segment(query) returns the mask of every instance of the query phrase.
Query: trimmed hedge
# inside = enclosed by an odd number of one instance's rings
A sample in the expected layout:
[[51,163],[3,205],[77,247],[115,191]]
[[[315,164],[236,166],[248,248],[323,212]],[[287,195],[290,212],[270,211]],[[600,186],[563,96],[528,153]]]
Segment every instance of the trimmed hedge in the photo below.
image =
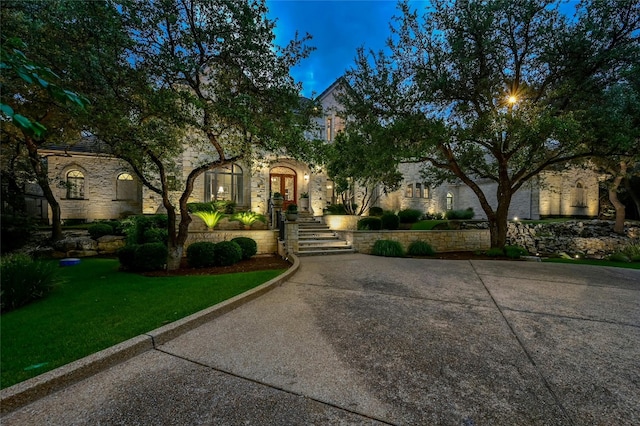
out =
[[401,223],[415,223],[419,221],[423,214],[420,210],[414,209],[405,209],[398,212],[398,216]]
[[239,244],[235,242],[231,241],[221,241],[215,245],[214,252],[215,262],[217,266],[229,266],[239,262],[242,258],[243,253],[241,248]]
[[155,242],[157,243],[133,244],[128,245],[118,250],[118,257],[122,268],[131,271],[151,271],[164,269],[167,261],[168,251],[167,247],[163,243]]
[[469,220],[473,218],[475,214],[472,208],[470,207],[464,210],[450,210],[445,213],[445,217],[446,219],[455,220]]
[[248,237],[236,237],[230,241],[237,243],[240,247],[242,251],[242,259],[249,259],[257,253],[257,245],[256,241]]
[[123,247],[118,250],[117,255],[122,269],[134,271],[136,269],[135,256],[136,251],[139,245],[136,244],[131,244]]
[[196,242],[188,246],[186,254],[189,266],[196,268],[208,267],[215,266],[215,243],[206,241],[202,241],[200,242]]
[[402,246],[399,242],[391,240],[377,240],[374,244],[371,254],[376,256],[393,257],[404,257],[404,250]]
[[110,224],[106,223],[96,223],[88,226],[88,232],[91,238],[96,239],[106,235],[114,235],[114,228]]
[[384,213],[383,209],[381,207],[377,207],[376,206],[369,208],[369,216],[379,217],[383,215]]
[[392,230],[396,230],[399,228],[400,220],[398,216],[396,214],[388,212],[388,213],[383,214],[381,218],[382,226],[383,229]]
[[382,222],[379,217],[375,217],[369,216],[370,217],[365,217],[361,219],[357,222],[357,230],[382,230]]

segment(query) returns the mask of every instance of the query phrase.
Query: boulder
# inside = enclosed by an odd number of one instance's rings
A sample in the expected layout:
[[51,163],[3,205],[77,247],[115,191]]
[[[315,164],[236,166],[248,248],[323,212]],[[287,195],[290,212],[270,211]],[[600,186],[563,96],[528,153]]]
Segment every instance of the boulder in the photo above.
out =
[[97,251],[101,254],[113,254],[126,245],[126,237],[122,236],[118,236],[106,235],[98,238],[97,243]]

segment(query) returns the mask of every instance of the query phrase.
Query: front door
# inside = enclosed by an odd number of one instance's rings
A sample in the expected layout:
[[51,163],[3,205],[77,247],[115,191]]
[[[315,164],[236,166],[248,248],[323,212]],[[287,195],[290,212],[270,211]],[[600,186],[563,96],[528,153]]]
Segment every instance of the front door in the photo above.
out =
[[270,193],[272,194],[278,192],[282,194],[284,198],[283,209],[286,210],[289,205],[295,203],[297,198],[297,185],[295,172],[291,169],[284,167],[274,167],[270,173]]

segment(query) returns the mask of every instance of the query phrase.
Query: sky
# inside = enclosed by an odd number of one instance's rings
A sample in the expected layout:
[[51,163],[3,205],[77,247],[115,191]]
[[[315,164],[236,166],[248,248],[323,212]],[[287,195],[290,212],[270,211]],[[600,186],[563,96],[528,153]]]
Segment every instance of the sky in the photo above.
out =
[[[311,55],[291,71],[294,79],[303,83],[303,95],[308,97],[317,96],[327,88],[348,69],[354,66],[357,47],[362,47],[376,51],[385,48],[386,41],[391,33],[389,27],[393,16],[399,14],[396,0],[266,0],[269,11],[268,17],[273,20],[277,20],[275,32],[277,45],[283,46],[293,39],[297,30],[302,37],[307,32],[314,37],[308,44],[317,48]],[[428,0],[412,0],[411,5],[423,11],[428,5]],[[570,4],[575,4],[578,0],[565,0]]]
[[383,49],[390,34],[389,24],[393,15],[397,15],[396,0],[267,0],[270,19],[277,19],[276,28],[276,44],[283,46],[294,38],[296,29],[302,37],[306,32],[314,37],[308,44],[317,49],[298,66],[291,71],[294,79],[303,83],[303,95],[309,97],[318,95],[326,89],[348,69],[353,67],[357,48],[362,47],[376,51]]

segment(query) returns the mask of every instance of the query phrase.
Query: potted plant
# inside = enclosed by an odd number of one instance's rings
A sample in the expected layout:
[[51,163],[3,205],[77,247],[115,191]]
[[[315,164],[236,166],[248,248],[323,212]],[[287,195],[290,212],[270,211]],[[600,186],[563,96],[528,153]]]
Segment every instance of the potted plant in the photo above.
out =
[[251,226],[257,221],[265,223],[267,219],[261,214],[250,211],[245,211],[237,213],[232,217],[231,221],[236,221],[240,222],[243,226],[245,230],[251,229]]
[[288,206],[285,214],[288,221],[296,221],[298,218],[298,206],[295,204],[289,204]]
[[309,196],[308,192],[304,192],[302,193],[301,193],[299,201],[299,206],[303,211],[307,211],[309,207]]
[[282,208],[283,202],[284,202],[284,198],[282,194],[278,192],[275,192],[272,197],[272,203],[275,208]]

